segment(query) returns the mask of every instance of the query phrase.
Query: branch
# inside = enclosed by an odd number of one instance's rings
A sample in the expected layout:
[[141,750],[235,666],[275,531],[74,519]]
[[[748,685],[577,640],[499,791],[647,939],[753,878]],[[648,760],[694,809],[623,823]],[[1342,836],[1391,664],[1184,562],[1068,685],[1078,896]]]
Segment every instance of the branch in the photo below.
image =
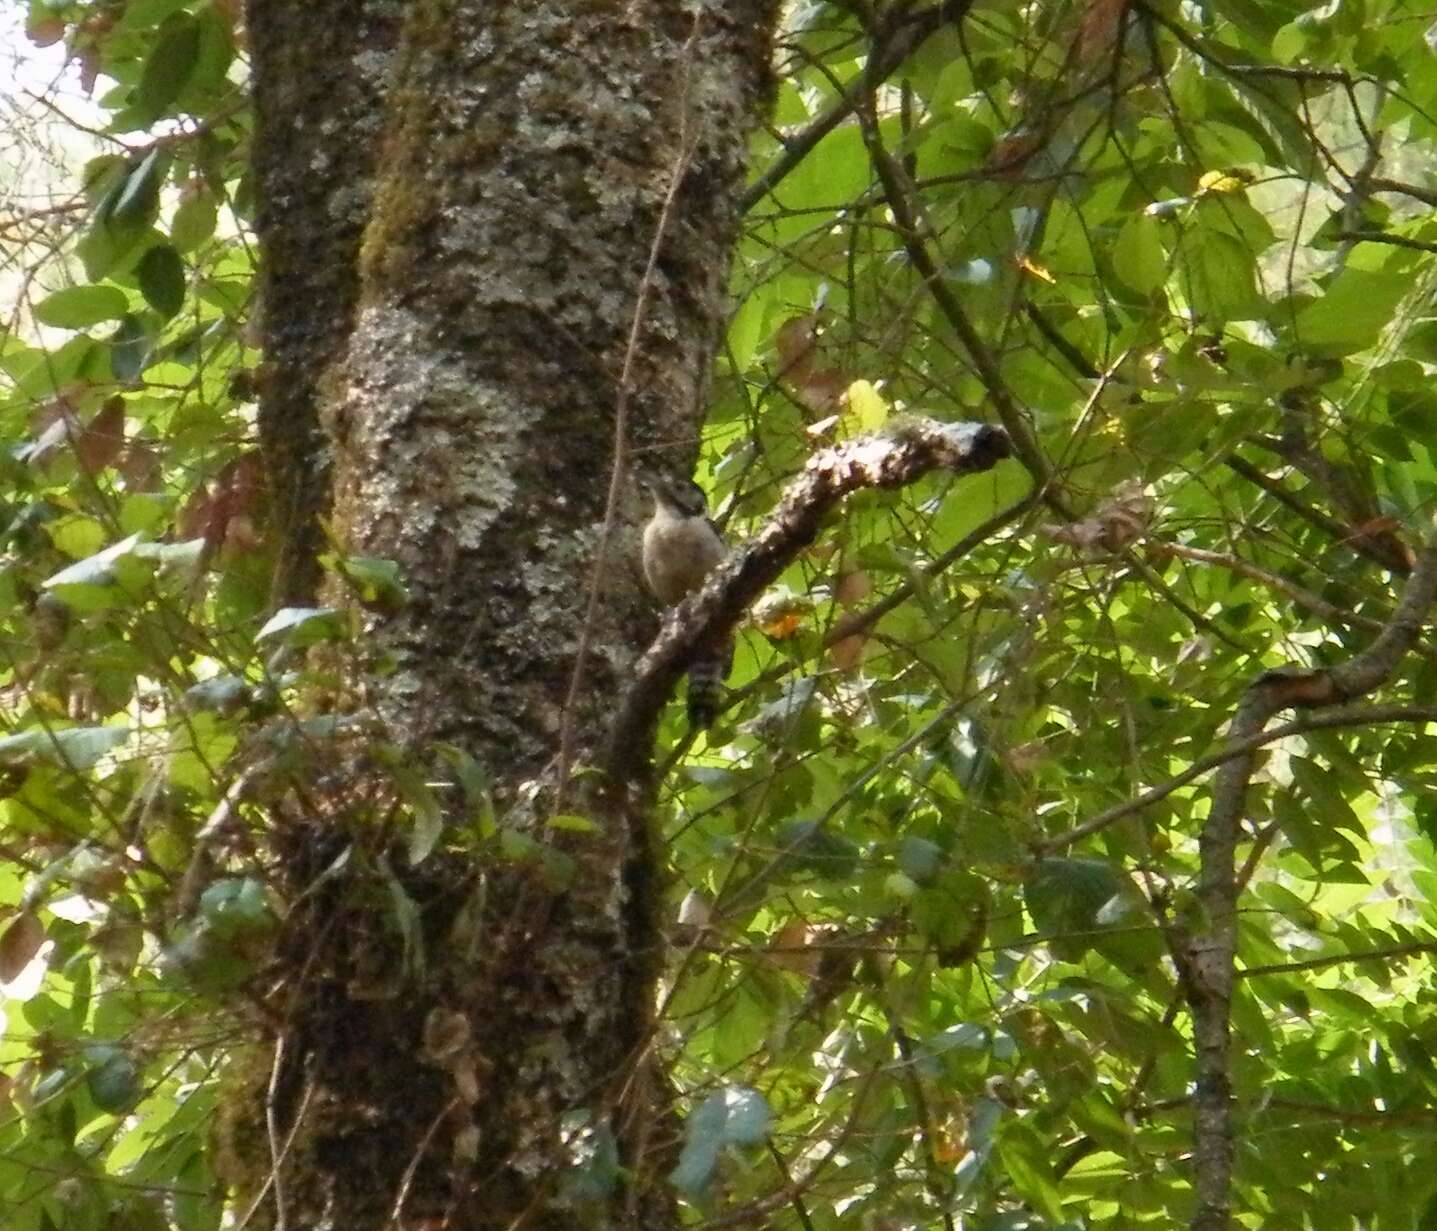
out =
[[912,416],[894,420],[888,434],[857,439],[815,454],[785,492],[768,523],[711,575],[702,591],[670,611],[655,642],[640,659],[613,722],[602,764],[612,782],[627,783],[645,773],[657,718],[672,689],[697,651],[727,636],[744,611],[817,535],[825,513],[848,493],[865,488],[903,487],[933,469],[945,468],[959,474],[986,470],[1012,454],[1009,439],[1000,428],[980,423],[944,423]]
[[1437,952],[1437,941],[1420,941],[1392,945],[1383,948],[1359,952],[1348,952],[1289,963],[1270,964],[1247,968],[1237,972],[1238,978],[1250,978],[1271,975],[1283,975],[1297,972],[1323,969],[1336,965],[1374,961],[1381,961]]
[[1429,253],[1437,252],[1437,243],[1420,240],[1401,235],[1378,231],[1359,230],[1339,232],[1336,237],[1338,240],[1382,244],[1401,247]]
[[1437,191],[1385,178],[1371,177],[1367,181],[1367,186],[1370,191],[1377,192],[1403,194],[1437,208]]
[[[863,138],[908,256],[939,309],[963,345],[999,419],[1012,442],[1014,453],[1030,474],[1037,489],[1047,494],[1053,476],[1027,421],[1009,391],[993,355],[965,311],[931,253],[927,240],[929,229],[921,220],[915,186],[883,143],[871,97],[866,98],[858,110]],[[871,92],[877,83],[865,81],[866,88]]]
[[1380,725],[1401,722],[1437,722],[1437,705],[1393,705],[1342,708],[1261,731],[1241,740],[1231,739],[1224,748],[1195,762],[1184,771],[1128,800],[1114,806],[1071,829],[1033,844],[1034,854],[1041,856],[1060,851],[1126,817],[1147,808],[1190,783],[1234,759],[1291,736],[1335,728]]
[[[1230,1225],[1231,1183],[1234,1148],[1231,1097],[1230,1046],[1230,1007],[1235,980],[1237,876],[1236,853],[1255,756],[1251,750],[1227,759],[1214,783],[1212,805],[1199,838],[1200,874],[1197,895],[1201,908],[1201,929],[1180,939],[1174,951],[1184,992],[1191,1005],[1196,1058],[1194,1163],[1198,1209],[1192,1223],[1193,1231],[1227,1231]],[[1428,611],[1437,597],[1437,537],[1434,533],[1418,557],[1393,617],[1368,649],[1336,667],[1310,671],[1269,671],[1251,683],[1238,707],[1229,734],[1234,743],[1246,743],[1262,736],[1270,719],[1283,709],[1317,707],[1348,701],[1372,691],[1387,679],[1421,632]]]
[[1398,575],[1405,576],[1410,572],[1410,565],[1398,555],[1386,550],[1366,534],[1307,503],[1291,492],[1280,482],[1238,456],[1232,455],[1224,460],[1227,467],[1267,493],[1294,513],[1329,535],[1342,544]]
[[[1295,604],[1333,622],[1380,633],[1386,626],[1384,620],[1355,612],[1324,599],[1289,580],[1234,555],[1167,542],[1156,549],[1155,554],[1168,554],[1197,562],[1214,564],[1258,582],[1292,599]],[[1437,647],[1417,643],[1412,650],[1426,657],[1437,657]]]
[[890,37],[877,39],[870,53],[870,69],[845,88],[833,105],[794,136],[784,141],[783,152],[749,187],[740,199],[740,211],[746,213],[756,205],[799,165],[827,135],[852,115],[863,100],[868,81],[886,79],[931,35],[948,22],[961,20],[972,6],[973,0],[945,0],[903,20],[893,30]]

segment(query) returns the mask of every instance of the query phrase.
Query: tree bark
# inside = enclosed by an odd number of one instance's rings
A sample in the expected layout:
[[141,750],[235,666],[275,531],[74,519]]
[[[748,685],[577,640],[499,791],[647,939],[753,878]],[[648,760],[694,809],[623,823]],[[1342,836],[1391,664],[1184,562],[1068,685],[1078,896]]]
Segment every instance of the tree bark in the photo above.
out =
[[[651,917],[655,870],[638,799],[626,811],[580,796],[590,823],[554,828],[563,732],[577,762],[587,760],[655,618],[621,547],[641,512],[626,480],[631,456],[642,469],[689,473],[696,452],[708,371],[720,334],[749,133],[768,102],[775,0],[574,5],[571,0],[433,0],[306,9],[305,25],[335,23],[313,46],[284,4],[251,4],[260,125],[255,162],[267,191],[292,190],[260,211],[272,371],[261,412],[273,468],[304,497],[287,528],[312,524],[318,474],[306,415],[317,406],[333,477],[328,531],[342,554],[396,562],[408,600],[364,606],[331,581],[359,626],[352,662],[327,662],[335,708],[364,714],[382,735],[359,746],[314,747],[268,813],[285,924],[267,985],[271,1046],[233,1081],[222,1152],[251,1227],[542,1227],[668,1225],[672,1220],[647,1061],[658,942]],[[413,838],[431,805],[444,824],[432,854]],[[334,71],[337,91],[291,76]],[[304,160],[342,171],[306,179]]]
[[300,6],[265,0],[251,0],[249,7],[256,127],[253,166],[258,228],[264,248],[260,297],[264,357],[258,425],[269,472],[269,488],[278,548],[274,589],[277,605],[312,601],[319,580],[320,518],[328,503],[328,455],[318,427],[318,406],[325,373],[344,356],[359,294],[358,245],[369,216],[383,100],[398,34],[398,5],[380,0],[320,0]]

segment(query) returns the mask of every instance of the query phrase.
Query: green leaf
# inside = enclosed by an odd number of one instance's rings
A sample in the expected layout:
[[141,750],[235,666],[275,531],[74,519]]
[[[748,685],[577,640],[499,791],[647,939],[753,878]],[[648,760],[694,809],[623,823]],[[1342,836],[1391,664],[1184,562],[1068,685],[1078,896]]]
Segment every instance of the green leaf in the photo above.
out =
[[1346,354],[1372,346],[1391,319],[1396,306],[1413,285],[1409,275],[1346,268],[1327,288],[1319,299],[1298,313],[1293,329],[1293,336],[1298,345],[1331,354]]
[[685,1141],[678,1163],[669,1179],[680,1191],[690,1195],[698,1195],[707,1188],[721,1151],[726,1147],[759,1144],[767,1138],[772,1120],[772,1113],[766,1100],[756,1089],[735,1085],[726,1087],[710,1095],[688,1119],[685,1129]]
[[890,408],[888,403],[868,380],[857,380],[850,385],[847,392],[847,399],[850,420],[856,433],[865,434],[878,431],[888,419]]
[[169,233],[174,248],[181,253],[191,252],[198,248],[214,234],[216,228],[218,213],[214,198],[206,191],[192,191],[184,195],[172,218]]
[[150,575],[152,566],[144,562],[138,553],[142,538],[136,533],[97,553],[75,563],[48,578],[42,583],[44,588],[52,591],[68,605],[80,611],[99,611],[125,601],[126,596],[134,593],[142,580]]
[[189,0],[128,0],[121,19],[123,29],[148,30],[158,25],[175,12],[185,7]]
[[138,228],[147,228],[153,221],[158,211],[159,189],[169,165],[168,155],[158,144],[141,160],[117,186],[112,196],[105,199],[96,210],[97,218],[110,228],[133,231]]
[[1160,288],[1168,276],[1167,254],[1161,239],[1162,229],[1154,218],[1146,214],[1136,214],[1128,219],[1120,232],[1113,251],[1113,270],[1128,287],[1140,294],[1147,295]]
[[276,641],[295,646],[303,647],[327,640],[334,640],[343,636],[345,625],[343,612],[335,608],[311,608],[289,607],[276,612],[257,633],[255,639],[257,643]]
[[898,865],[902,872],[920,885],[933,879],[941,868],[944,858],[942,849],[935,843],[915,836],[907,836],[901,841],[897,859]]
[[1255,283],[1255,259],[1250,249],[1231,235],[1215,230],[1194,231],[1184,239],[1181,250],[1181,260],[1173,278],[1197,319],[1210,328],[1230,320],[1245,319],[1255,313],[1260,305]]
[[129,301],[125,293],[116,287],[91,285],[68,288],[52,293],[35,306],[35,317],[40,323],[63,328],[84,328],[104,320],[122,319],[129,310]]
[[120,326],[110,340],[110,370],[115,379],[126,383],[136,381],[144,370],[150,354],[151,338],[142,318],[134,313],[123,318]]
[[125,1114],[134,1106],[142,1092],[139,1068],[131,1057],[119,1048],[108,1046],[97,1046],[87,1049],[86,1056],[92,1065],[86,1077],[87,1088],[95,1104],[100,1110],[113,1114]]
[[379,871],[389,892],[390,915],[402,942],[402,974],[407,979],[422,981],[427,965],[427,960],[420,908],[393,871],[387,859],[382,856],[377,861]]
[[147,250],[141,260],[137,270],[140,288],[146,300],[162,317],[167,319],[178,312],[184,301],[186,285],[185,267],[176,249],[170,245],[160,244]]
[[571,884],[579,866],[573,857],[517,828],[506,826],[499,831],[499,849],[503,856],[516,862],[534,864],[542,868],[546,878],[553,887],[562,888]]
[[445,822],[443,810],[422,774],[408,766],[391,765],[391,774],[401,797],[409,804],[412,812],[412,825],[409,833],[408,856],[411,867],[420,864],[433,852],[444,832]]
[[1098,915],[1123,892],[1124,881],[1108,863],[1093,859],[1048,858],[1039,861],[1024,888],[1026,904],[1038,928],[1054,953],[1066,960],[1075,960],[1091,947],[1101,926]]
[[570,813],[561,813],[548,818],[547,825],[551,828],[563,831],[588,834],[600,832],[600,827],[591,817]]
[[23,765],[46,763],[82,771],[91,768],[112,749],[128,741],[132,728],[123,725],[58,728],[30,730],[0,738],[0,765]]
[[278,924],[269,900],[268,892],[263,882],[251,877],[221,879],[208,886],[200,896],[199,915],[214,936],[223,941],[270,932]]
[[380,603],[397,606],[407,601],[408,595],[398,564],[394,561],[375,557],[347,556],[325,553],[320,558],[320,563],[355,586],[362,600],[367,603]]
[[165,20],[151,46],[143,67],[132,105],[124,118],[130,128],[146,127],[162,116],[181,95],[194,72],[201,41],[201,25],[192,14],[180,10]]

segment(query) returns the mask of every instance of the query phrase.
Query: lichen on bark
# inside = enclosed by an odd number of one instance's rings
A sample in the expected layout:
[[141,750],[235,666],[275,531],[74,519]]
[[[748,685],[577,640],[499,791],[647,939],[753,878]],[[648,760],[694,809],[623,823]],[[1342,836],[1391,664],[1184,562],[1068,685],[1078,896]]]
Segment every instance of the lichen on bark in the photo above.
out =
[[[592,834],[543,830],[563,718],[580,640],[590,647],[571,722],[581,750],[594,748],[630,665],[655,625],[636,573],[612,552],[596,620],[585,629],[586,597],[604,524],[620,402],[627,404],[628,446],[650,466],[686,470],[697,447],[710,364],[720,335],[749,132],[768,101],[775,0],[728,3],[427,0],[404,5],[383,99],[345,135],[373,172],[366,227],[343,251],[352,278],[340,348],[327,330],[314,380],[334,478],[328,532],[339,552],[395,560],[410,594],[403,606],[364,614],[360,676],[345,695],[383,720],[390,760],[345,751],[271,812],[278,889],[293,906],[274,958],[271,1010],[282,1048],[265,1101],[294,1142],[283,1185],[294,1225],[375,1226],[443,1217],[448,1227],[661,1225],[669,1215],[644,1092],[657,942],[644,901],[655,872],[639,816],[603,816],[603,800],[582,802],[601,822]],[[385,766],[408,761],[436,773],[435,742],[458,748],[488,773],[501,824],[542,836],[570,861],[567,879],[506,854],[452,811],[448,841],[415,868],[394,857],[395,791]],[[586,1132],[616,1137],[629,1185],[579,1205],[563,1194]],[[269,220],[266,252],[296,252],[325,225],[321,207]],[[425,1021],[461,1023],[468,1057],[462,1078],[426,1053]],[[268,307],[275,336],[303,336],[307,304],[278,296]],[[279,6],[255,4],[256,37],[274,39],[289,28]],[[251,1093],[236,1140],[269,1141]],[[419,922],[401,946],[394,921],[397,902]],[[638,516],[637,502],[620,502],[620,532]],[[353,852],[341,876],[326,872],[346,849]],[[332,205],[347,187],[327,182]]]

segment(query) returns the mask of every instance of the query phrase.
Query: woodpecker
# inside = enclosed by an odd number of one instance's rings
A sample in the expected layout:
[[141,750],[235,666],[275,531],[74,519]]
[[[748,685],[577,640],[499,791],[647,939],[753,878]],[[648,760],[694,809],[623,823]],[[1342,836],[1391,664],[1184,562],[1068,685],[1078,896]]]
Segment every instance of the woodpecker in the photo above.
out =
[[[708,517],[703,491],[690,480],[656,479],[647,485],[654,498],[654,512],[643,535],[643,569],[651,591],[665,606],[673,607],[701,587],[709,574],[727,555],[719,532]],[[717,713],[723,682],[732,664],[733,642],[726,636],[714,644],[702,647],[694,656],[688,667],[687,712],[691,727],[708,727]]]

